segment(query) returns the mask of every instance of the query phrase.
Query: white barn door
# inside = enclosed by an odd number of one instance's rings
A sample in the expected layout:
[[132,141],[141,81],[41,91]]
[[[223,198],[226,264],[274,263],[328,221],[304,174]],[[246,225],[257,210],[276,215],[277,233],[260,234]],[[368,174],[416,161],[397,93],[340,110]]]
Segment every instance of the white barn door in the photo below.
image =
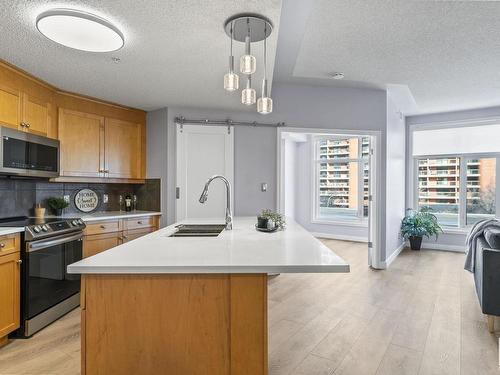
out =
[[187,219],[212,217],[221,219],[223,224],[225,216],[226,194],[224,183],[220,180],[213,181],[209,190],[208,201],[202,205],[198,200],[206,182],[213,175],[220,174],[226,177],[233,188],[234,160],[234,130],[226,127],[199,125],[177,125],[177,165],[176,178],[177,185],[176,198],[176,221]]

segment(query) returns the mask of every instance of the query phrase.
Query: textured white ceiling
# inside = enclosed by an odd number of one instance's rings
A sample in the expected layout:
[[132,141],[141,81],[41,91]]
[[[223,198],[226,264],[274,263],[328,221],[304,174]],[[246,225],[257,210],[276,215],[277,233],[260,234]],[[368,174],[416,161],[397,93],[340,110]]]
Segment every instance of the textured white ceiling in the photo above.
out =
[[[334,71],[344,72],[346,77],[343,81],[329,83],[335,85],[343,85],[386,88],[388,84],[407,85],[415,100],[419,112],[435,112],[500,105],[500,3],[495,1],[413,1],[391,0],[317,0],[311,4],[293,71],[291,79],[320,83],[329,81],[328,73]],[[277,79],[286,80],[280,73],[280,49],[278,52]],[[283,12],[281,21],[284,25],[287,14]]]
[[[237,13],[252,12],[264,15],[274,23],[275,30],[268,41],[268,58],[270,68],[274,63],[281,6],[281,0],[179,0],[173,1],[155,0],[122,0],[58,1],[24,0],[24,1],[0,1],[0,57],[62,89],[148,110],[174,105],[244,109],[239,98],[240,93],[229,94],[223,90],[223,76],[228,70],[229,39],[224,32],[223,25],[227,18]],[[36,30],[35,21],[37,15],[45,10],[59,7],[74,8],[94,13],[109,20],[121,29],[125,36],[125,46],[119,51],[101,54],[81,52],[58,45],[45,38]],[[258,72],[254,77],[254,88],[259,88],[262,75],[262,65],[258,65]],[[262,41],[252,52],[262,64]],[[235,43],[235,59],[243,53],[243,44]],[[112,56],[120,57],[121,62],[117,64],[110,60]],[[272,82],[272,68],[270,78]]]

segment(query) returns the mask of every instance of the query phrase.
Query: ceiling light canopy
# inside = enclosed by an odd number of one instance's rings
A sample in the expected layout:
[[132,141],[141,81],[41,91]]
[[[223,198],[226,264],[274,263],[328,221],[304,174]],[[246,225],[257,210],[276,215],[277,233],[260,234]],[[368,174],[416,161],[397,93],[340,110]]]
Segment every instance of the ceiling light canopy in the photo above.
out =
[[[257,101],[257,111],[262,114],[272,113],[272,100],[268,93],[267,80],[267,39],[270,35],[273,27],[271,21],[262,16],[253,14],[240,14],[232,17],[225,22],[225,30],[231,41],[230,48],[229,71],[224,77],[224,88],[228,91],[236,91],[238,88],[239,77],[234,71],[233,40],[245,43],[245,52],[240,58],[240,72],[247,76],[247,80],[245,88],[241,91],[241,103],[247,105],[254,105]],[[252,75],[257,71],[257,62],[255,57],[251,53],[251,43],[264,41],[263,45],[264,49],[264,63],[263,61],[264,73],[261,97],[256,101],[256,90],[251,86],[252,82]]]
[[124,44],[124,37],[120,30],[108,21],[98,16],[85,12],[69,9],[54,9],[42,13],[37,17],[36,24],[37,29],[45,36],[55,42],[68,47],[89,52],[108,52],[120,49]]

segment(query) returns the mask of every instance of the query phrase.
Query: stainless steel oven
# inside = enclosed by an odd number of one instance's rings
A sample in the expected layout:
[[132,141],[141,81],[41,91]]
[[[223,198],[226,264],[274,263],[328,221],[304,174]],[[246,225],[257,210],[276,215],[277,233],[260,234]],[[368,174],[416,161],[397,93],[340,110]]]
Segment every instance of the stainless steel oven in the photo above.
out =
[[12,217],[0,219],[0,227],[22,227],[26,228],[21,234],[22,243],[21,248],[21,296],[20,327],[13,335],[27,338],[79,305],[80,299],[80,275],[67,274],[67,266],[82,259],[82,241],[85,224],[80,218],[46,218]]
[[82,242],[83,232],[74,233],[26,242],[22,271],[22,306],[21,333],[27,337],[33,334],[79,305],[80,293],[80,275],[68,274],[66,270],[68,265],[82,259]]
[[31,134],[5,127],[0,126],[0,174],[39,177],[57,177],[59,174],[59,141],[45,137]]

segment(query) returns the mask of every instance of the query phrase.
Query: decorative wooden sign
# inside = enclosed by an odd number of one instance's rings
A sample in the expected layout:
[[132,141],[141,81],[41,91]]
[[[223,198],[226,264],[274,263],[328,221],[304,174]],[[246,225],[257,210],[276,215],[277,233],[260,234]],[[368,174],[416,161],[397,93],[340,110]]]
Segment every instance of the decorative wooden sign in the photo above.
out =
[[81,211],[86,213],[94,211],[98,207],[99,201],[98,196],[96,192],[90,189],[82,189],[77,192],[75,196],[74,201],[76,208]]

